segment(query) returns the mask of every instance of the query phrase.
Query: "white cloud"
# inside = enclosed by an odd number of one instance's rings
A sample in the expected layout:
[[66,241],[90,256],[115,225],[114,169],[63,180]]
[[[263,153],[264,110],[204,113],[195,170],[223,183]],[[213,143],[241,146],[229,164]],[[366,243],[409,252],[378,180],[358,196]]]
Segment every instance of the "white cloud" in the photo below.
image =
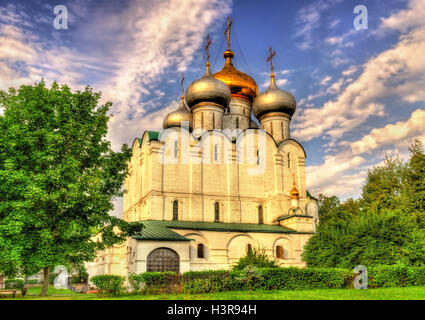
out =
[[308,49],[312,47],[314,40],[313,34],[316,29],[320,27],[323,12],[331,8],[337,3],[342,0],[317,0],[302,8],[297,13],[295,18],[297,31],[294,36],[296,38],[300,38],[302,39],[298,46],[301,49]]
[[382,128],[375,128],[367,135],[363,136],[363,138],[355,142],[351,143],[350,147],[353,153],[357,154],[364,153],[369,153],[385,146],[404,148],[411,144],[415,138],[425,138],[425,108],[415,110],[407,121],[400,121],[394,124],[389,124]]
[[331,79],[332,81],[332,77],[330,76],[325,76],[320,82],[320,84],[324,86],[328,84]]
[[302,140],[309,140],[315,137],[326,135],[333,139],[340,139],[342,134],[352,130],[373,116],[385,116],[384,107],[379,101],[383,98],[393,97],[405,102],[412,103],[425,100],[425,55],[417,54],[425,51],[425,31],[422,27],[411,31],[406,35],[401,36],[398,43],[394,47],[382,52],[364,64],[362,73],[333,100],[326,101],[320,108],[311,108],[305,109],[298,115],[299,121],[295,128],[295,136]]
[[424,19],[425,15],[425,0],[411,0],[408,5],[408,8],[386,18],[381,18],[381,23],[380,30],[390,29],[397,30],[402,32],[406,32],[416,27],[422,27],[425,23]]
[[[361,186],[366,176],[367,169],[376,166],[382,165],[385,155],[392,157],[398,154],[407,158],[407,152],[408,148],[416,138],[425,140],[425,109],[416,109],[406,121],[400,121],[393,124],[388,124],[381,128],[375,128],[358,140],[350,142],[348,141],[342,141],[337,144],[344,149],[332,155],[325,156],[323,164],[306,167],[307,182],[309,190],[316,194],[321,193],[343,197],[355,196],[359,194]],[[366,161],[366,156],[371,154],[373,150],[373,155],[372,159]]]

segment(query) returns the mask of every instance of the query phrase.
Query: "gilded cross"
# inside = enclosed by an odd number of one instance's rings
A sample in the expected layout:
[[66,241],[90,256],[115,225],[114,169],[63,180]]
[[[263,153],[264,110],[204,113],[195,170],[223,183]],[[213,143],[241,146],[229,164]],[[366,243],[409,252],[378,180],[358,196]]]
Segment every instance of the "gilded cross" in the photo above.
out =
[[231,50],[230,49],[230,34],[231,26],[233,22],[233,19],[229,19],[231,18],[229,16],[227,19],[227,25],[226,29],[224,33],[226,35],[227,39],[227,49]]
[[181,77],[181,87],[182,97],[184,94],[184,82],[185,78],[184,76],[184,72],[182,72]]
[[207,56],[207,63],[209,63],[210,53],[210,49],[209,51],[212,41],[209,35],[207,35],[207,40],[206,38],[207,43],[205,47],[205,51]]
[[271,70],[271,76],[274,77],[274,73],[273,58],[276,54],[276,51],[272,51],[272,47],[270,47],[269,50],[269,55],[267,59],[267,62],[270,62]]

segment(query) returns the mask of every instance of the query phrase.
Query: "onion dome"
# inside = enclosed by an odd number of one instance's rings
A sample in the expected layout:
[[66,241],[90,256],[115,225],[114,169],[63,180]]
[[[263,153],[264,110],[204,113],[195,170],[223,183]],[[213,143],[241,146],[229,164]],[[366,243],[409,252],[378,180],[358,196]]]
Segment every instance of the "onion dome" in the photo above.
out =
[[259,118],[265,114],[273,112],[279,112],[284,113],[291,117],[295,113],[296,107],[296,100],[290,93],[280,89],[275,83],[274,74],[272,74],[270,84],[267,90],[256,97],[253,104],[253,111],[255,116]]
[[224,57],[226,60],[223,69],[214,74],[215,78],[227,84],[230,89],[232,97],[241,98],[252,102],[254,98],[258,95],[258,87],[255,81],[249,76],[236,69],[233,65],[232,60],[234,53],[228,48],[224,53]]
[[186,90],[185,97],[187,105],[191,108],[195,106],[200,103],[210,103],[218,105],[225,109],[228,105],[230,101],[231,95],[229,88],[225,83],[221,81],[216,79],[212,74],[210,70],[210,66],[208,61],[206,70],[203,76],[199,79],[191,83]]
[[182,122],[185,122],[189,124],[189,129],[192,129],[193,119],[193,115],[189,109],[186,106],[184,102],[184,97],[182,94],[181,98],[181,102],[179,107],[174,111],[168,114],[164,119],[163,124],[163,128],[165,129],[174,126],[182,126]]
[[293,186],[290,192],[290,194],[289,194],[291,199],[299,199],[299,192],[297,188],[296,189],[295,181],[293,185]]

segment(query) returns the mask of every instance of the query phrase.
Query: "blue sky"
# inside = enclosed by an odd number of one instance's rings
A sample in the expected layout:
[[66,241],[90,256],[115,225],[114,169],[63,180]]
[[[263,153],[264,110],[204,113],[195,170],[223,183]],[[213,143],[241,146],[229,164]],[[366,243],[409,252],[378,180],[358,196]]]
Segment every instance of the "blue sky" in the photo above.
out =
[[[0,0],[0,89],[38,81],[43,77],[49,83],[55,80],[77,89],[87,84],[103,93],[103,101],[113,101],[109,138],[117,150],[122,143],[130,143],[145,130],[160,129],[163,117],[177,106],[179,93],[180,72],[186,73],[186,85],[202,75],[204,68],[204,39],[208,33],[213,37],[212,56],[213,71],[218,71],[223,64],[225,18],[230,15],[234,21],[232,40],[236,66],[253,77],[263,92],[268,82],[267,52],[271,45],[277,52],[275,60],[278,85],[295,96],[298,106],[292,121],[292,136],[303,144],[307,153],[306,170],[309,189],[314,193],[334,194],[344,198],[358,196],[368,168],[381,164],[385,154],[408,156],[408,147],[416,137],[425,137],[425,0],[371,0],[367,1],[317,0],[310,1],[198,0],[113,1],[88,0],[50,1],[14,1]],[[67,6],[69,16],[69,30],[55,30],[53,8],[59,4]],[[354,6],[364,4],[368,10],[368,30],[354,30]]]

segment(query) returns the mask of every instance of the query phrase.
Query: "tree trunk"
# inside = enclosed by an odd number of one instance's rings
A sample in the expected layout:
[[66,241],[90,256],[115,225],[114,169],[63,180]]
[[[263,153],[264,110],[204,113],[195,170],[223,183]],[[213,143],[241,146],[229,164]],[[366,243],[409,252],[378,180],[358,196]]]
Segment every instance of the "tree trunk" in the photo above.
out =
[[40,295],[43,296],[47,296],[49,283],[50,269],[50,267],[45,267],[43,270],[43,283],[42,290]]

